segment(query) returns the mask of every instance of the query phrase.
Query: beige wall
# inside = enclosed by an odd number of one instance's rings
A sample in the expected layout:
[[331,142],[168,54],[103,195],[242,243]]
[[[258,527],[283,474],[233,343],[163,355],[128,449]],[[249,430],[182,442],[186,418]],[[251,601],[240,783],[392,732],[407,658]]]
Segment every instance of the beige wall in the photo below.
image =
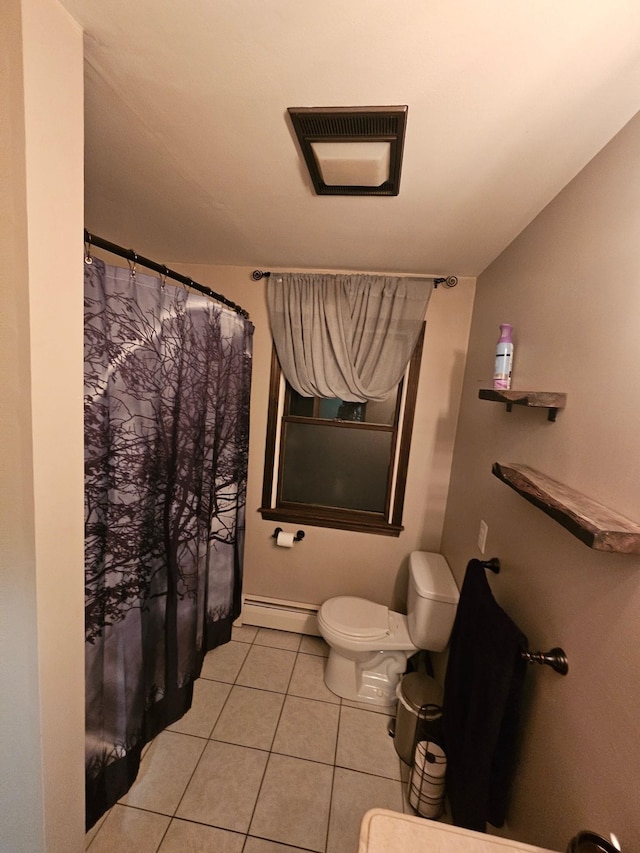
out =
[[[478,555],[476,541],[481,518],[489,524],[487,554],[501,557],[502,573],[491,580],[496,596],[528,636],[532,648],[564,647],[570,671],[565,678],[544,667],[531,670],[522,745],[507,833],[524,841],[561,850],[580,827],[618,834],[623,850],[640,849],[639,797],[640,783],[640,557],[594,552],[490,474],[493,461],[522,462],[568,484],[638,522],[640,510],[640,384],[637,377],[640,360],[640,116],[633,120],[479,278],[442,548],[461,581],[468,558]],[[555,424],[547,422],[543,412],[515,407],[509,415],[502,405],[478,400],[478,388],[489,387],[499,322],[513,322],[516,335],[513,388],[568,392],[568,403]]]
[[2,695],[0,729],[2,733],[0,849],[20,853],[67,853],[84,849],[83,653],[82,292],[81,230],[83,215],[83,152],[82,33],[55,0],[10,0],[4,3],[0,31],[2,121],[0,135],[0,213],[1,255],[0,362],[2,366],[0,440],[2,545],[0,651]]
[[250,269],[195,266],[179,267],[191,276],[247,308],[255,325],[247,513],[244,592],[249,594],[317,604],[336,594],[362,595],[383,603],[402,606],[407,556],[414,549],[439,550],[461,387],[476,280],[463,277],[455,289],[439,287],[432,294],[427,313],[427,324],[405,502],[404,531],[399,538],[288,524],[280,525],[286,530],[305,529],[305,539],[289,550],[276,547],[271,537],[277,523],[263,520],[258,512],[261,500],[271,355],[271,343],[265,297],[265,281],[252,282]]

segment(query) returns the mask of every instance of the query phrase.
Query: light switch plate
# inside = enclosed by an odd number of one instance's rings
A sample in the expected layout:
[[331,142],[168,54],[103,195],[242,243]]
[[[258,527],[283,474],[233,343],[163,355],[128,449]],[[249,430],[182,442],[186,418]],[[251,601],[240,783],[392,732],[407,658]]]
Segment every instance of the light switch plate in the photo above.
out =
[[477,542],[481,554],[485,553],[486,542],[488,531],[488,526],[484,520],[481,520],[480,523]]

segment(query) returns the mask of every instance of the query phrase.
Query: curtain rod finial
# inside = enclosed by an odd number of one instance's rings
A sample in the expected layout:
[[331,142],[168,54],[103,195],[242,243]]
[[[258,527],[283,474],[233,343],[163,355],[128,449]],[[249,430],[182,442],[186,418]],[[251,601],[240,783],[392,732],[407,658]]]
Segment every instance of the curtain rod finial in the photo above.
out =
[[449,288],[455,287],[458,283],[458,279],[455,275],[451,275],[446,277],[438,277],[433,279],[434,284],[434,288],[438,289],[437,288],[439,284],[442,284]]

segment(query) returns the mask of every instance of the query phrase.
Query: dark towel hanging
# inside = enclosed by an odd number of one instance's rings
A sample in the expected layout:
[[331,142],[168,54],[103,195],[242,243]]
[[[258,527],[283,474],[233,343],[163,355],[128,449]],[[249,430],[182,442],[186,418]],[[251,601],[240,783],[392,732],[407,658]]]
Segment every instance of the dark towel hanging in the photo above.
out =
[[487,822],[499,827],[504,824],[507,797],[510,783],[520,711],[522,687],[527,666],[519,651],[529,646],[526,637],[496,602],[491,591],[483,565],[477,560],[471,560],[467,567],[451,638],[443,701],[443,722],[447,760],[447,789],[454,825],[485,832]]

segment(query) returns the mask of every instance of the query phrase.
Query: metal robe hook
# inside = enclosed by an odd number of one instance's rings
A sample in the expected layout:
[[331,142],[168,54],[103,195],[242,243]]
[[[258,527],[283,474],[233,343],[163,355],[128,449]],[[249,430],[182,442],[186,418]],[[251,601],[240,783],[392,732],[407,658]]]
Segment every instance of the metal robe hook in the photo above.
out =
[[490,570],[495,574],[499,574],[500,570],[500,561],[498,557],[493,557],[488,560],[484,561],[479,561],[484,568]]

